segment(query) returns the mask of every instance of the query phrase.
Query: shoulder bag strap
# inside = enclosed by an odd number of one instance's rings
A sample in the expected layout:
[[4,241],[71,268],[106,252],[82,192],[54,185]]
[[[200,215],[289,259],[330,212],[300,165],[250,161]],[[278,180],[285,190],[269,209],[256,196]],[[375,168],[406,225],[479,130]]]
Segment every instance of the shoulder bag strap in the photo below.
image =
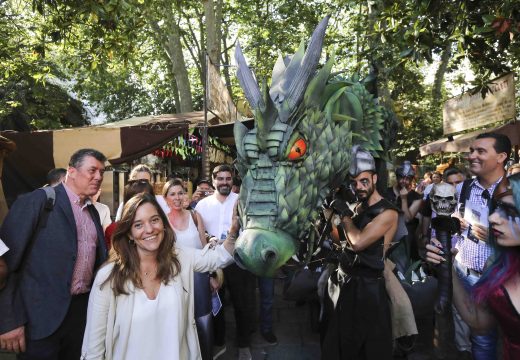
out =
[[459,204],[460,202],[459,210],[461,217],[464,217],[465,206],[466,200],[470,199],[470,185],[473,180],[472,179],[468,179],[464,181],[461,189],[461,193],[459,195]]

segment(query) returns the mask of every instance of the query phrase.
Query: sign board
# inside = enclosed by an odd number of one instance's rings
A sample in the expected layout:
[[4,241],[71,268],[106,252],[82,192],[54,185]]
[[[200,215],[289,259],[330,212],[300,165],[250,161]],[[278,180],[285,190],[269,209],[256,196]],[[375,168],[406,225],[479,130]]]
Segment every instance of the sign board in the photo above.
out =
[[515,93],[514,74],[510,73],[493,80],[488,83],[489,91],[483,99],[480,91],[472,95],[470,91],[445,102],[443,110],[443,126],[444,134],[446,135],[498,122],[515,118]]

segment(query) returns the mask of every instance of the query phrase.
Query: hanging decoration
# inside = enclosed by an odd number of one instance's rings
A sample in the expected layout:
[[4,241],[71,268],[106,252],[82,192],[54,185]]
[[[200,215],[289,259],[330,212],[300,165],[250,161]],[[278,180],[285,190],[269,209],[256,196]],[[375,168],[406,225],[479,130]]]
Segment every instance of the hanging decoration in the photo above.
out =
[[[162,147],[153,151],[152,154],[162,159],[175,158],[184,161],[201,161],[203,149],[202,142],[202,138],[192,133],[187,133],[183,135],[180,135]],[[214,137],[208,136],[208,142],[210,147],[210,151],[224,152],[224,155],[230,156],[233,154],[231,147],[222,143],[218,138]]]

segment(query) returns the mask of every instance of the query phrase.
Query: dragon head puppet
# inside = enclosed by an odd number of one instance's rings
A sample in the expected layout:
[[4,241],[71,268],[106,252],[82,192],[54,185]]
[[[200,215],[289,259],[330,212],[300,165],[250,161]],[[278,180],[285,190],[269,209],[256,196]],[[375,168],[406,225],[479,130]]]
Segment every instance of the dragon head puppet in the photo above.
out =
[[270,276],[294,254],[301,244],[309,241],[306,236],[315,220],[325,197],[346,178],[350,164],[352,145],[357,144],[376,155],[383,150],[381,134],[385,127],[385,119],[395,118],[378,103],[361,82],[331,76],[334,55],[318,70],[323,41],[328,21],[328,16],[319,23],[306,47],[303,41],[295,54],[290,57],[279,57],[274,67],[270,89],[266,84],[260,88],[246,62],[239,44],[234,55],[238,66],[237,77],[255,116],[255,126],[251,131],[237,121],[234,127],[237,155],[236,167],[242,179],[242,185],[239,200],[239,215],[243,231],[236,242],[235,261],[257,275]]

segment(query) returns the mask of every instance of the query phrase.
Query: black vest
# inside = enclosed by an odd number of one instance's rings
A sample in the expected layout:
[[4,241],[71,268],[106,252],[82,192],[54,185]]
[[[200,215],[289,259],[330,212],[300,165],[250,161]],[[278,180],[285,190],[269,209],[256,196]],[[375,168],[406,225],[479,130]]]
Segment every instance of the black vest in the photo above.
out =
[[[375,271],[380,273],[384,268],[384,260],[383,256],[384,244],[384,236],[383,236],[361,252],[355,253],[351,248],[345,248],[343,251],[344,253],[340,260],[340,265],[343,271],[347,273],[351,273],[353,272],[363,274],[364,270],[368,273]],[[355,226],[362,231],[372,220],[384,211],[389,209],[398,212],[398,209],[390,202],[384,198],[375,204],[363,210],[355,216],[352,219]],[[357,207],[359,210],[362,205],[360,204]]]

